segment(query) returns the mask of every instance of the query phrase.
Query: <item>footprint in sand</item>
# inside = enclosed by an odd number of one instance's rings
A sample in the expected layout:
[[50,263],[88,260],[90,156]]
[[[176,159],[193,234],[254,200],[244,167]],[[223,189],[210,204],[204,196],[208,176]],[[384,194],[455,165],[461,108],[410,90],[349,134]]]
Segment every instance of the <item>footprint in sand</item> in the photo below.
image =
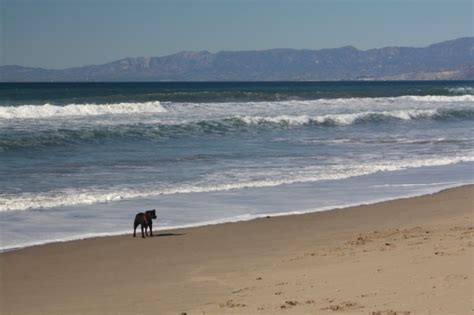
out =
[[230,308],[241,307],[246,307],[246,305],[242,303],[239,303],[235,302],[231,299],[232,300],[228,300],[224,303],[221,303],[219,304],[221,308],[225,308],[226,307]]
[[282,309],[290,308],[299,304],[299,302],[297,301],[287,300],[289,301],[284,301],[286,302],[279,307]]
[[342,311],[354,310],[357,309],[363,308],[365,307],[354,302],[348,301],[343,302],[338,304],[333,304],[328,306],[324,308],[321,309],[323,310]]

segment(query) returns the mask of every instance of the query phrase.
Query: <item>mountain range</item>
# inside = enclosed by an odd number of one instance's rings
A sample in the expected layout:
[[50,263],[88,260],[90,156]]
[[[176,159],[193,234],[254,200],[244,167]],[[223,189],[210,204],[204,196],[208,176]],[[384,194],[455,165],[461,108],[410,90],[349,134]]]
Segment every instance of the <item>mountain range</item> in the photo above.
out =
[[347,80],[474,80],[474,37],[466,37],[442,42],[419,48],[413,47],[389,47],[366,50],[360,50],[352,46],[329,49],[312,50],[304,49],[275,49],[255,51],[224,51],[213,53],[206,51],[185,51],[166,56],[156,57],[127,58],[99,65],[92,65],[56,70],[17,66],[19,65],[0,66],[0,82],[87,82],[110,81],[316,81]]

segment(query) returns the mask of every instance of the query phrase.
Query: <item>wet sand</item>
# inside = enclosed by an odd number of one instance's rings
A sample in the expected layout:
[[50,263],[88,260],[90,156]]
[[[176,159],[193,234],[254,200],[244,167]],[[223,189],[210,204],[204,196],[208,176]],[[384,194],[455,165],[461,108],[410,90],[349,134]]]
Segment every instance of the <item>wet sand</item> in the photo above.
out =
[[473,314],[474,276],[473,203],[474,185],[446,190],[437,194],[309,214],[265,218],[250,221],[160,232],[153,238],[134,238],[130,235],[98,238],[37,246],[0,254],[1,281],[0,296],[1,314],[277,314],[396,314]]

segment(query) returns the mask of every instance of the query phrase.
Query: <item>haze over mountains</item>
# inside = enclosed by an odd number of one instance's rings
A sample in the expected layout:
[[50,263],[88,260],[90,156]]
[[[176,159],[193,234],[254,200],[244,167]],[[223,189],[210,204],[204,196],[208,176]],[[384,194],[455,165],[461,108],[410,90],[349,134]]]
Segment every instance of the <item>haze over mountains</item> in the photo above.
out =
[[438,43],[422,48],[408,47],[387,47],[378,49],[360,50],[351,46],[329,49],[314,50],[300,49],[275,49],[256,51],[223,51],[215,53],[204,51],[195,52],[185,51],[176,54],[160,57],[127,58],[100,65],[92,65],[58,70],[15,66],[0,66],[0,82],[86,82],[109,81],[286,81],[325,80],[474,80],[474,37],[466,37]]

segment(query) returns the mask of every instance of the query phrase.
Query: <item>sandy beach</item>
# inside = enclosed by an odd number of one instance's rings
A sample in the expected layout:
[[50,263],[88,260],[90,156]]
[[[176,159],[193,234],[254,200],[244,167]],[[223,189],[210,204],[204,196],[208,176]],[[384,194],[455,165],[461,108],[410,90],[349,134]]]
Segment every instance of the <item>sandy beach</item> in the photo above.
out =
[[1,314],[281,314],[396,314],[474,314],[473,231],[473,207],[474,185],[450,189],[431,195],[308,214],[265,218],[250,221],[160,232],[152,238],[143,239],[129,235],[97,238],[31,247],[0,254],[1,280]]

